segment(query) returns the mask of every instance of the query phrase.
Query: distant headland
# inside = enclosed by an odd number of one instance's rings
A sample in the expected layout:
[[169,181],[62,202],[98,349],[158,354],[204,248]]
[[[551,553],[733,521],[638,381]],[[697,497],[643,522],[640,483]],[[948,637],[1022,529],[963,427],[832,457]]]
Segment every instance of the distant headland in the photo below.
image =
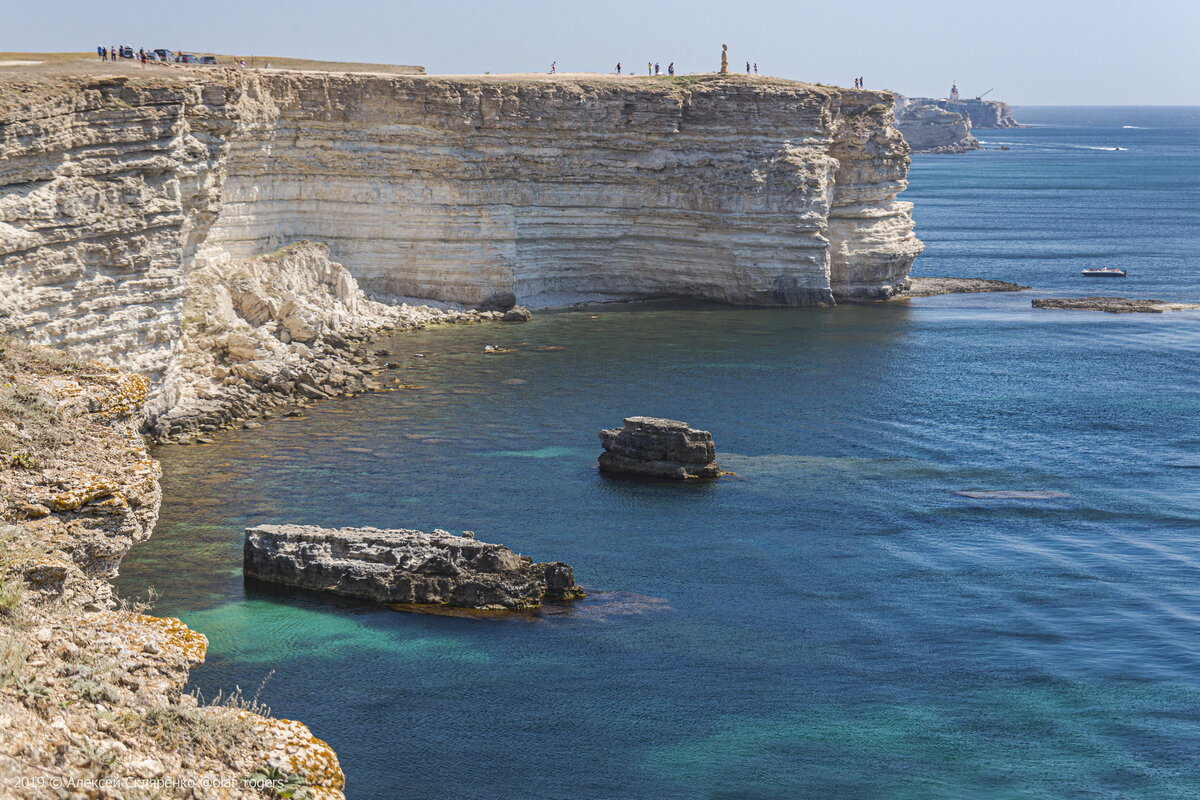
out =
[[980,143],[972,134],[973,128],[1021,128],[1013,116],[1009,104],[1001,101],[983,99],[991,90],[975,98],[962,98],[956,83],[947,98],[909,97],[897,94],[895,102],[896,125],[916,153],[959,153],[980,149]]

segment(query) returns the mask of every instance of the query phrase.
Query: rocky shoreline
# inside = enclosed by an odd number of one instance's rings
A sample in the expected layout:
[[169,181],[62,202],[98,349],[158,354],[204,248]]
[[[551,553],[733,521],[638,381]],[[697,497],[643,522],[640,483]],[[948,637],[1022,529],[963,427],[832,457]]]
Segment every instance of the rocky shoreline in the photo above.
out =
[[1200,309],[1200,304],[1170,302],[1154,299],[1130,299],[1112,296],[1093,296],[1077,298],[1034,298],[1031,302],[1033,308],[1057,310],[1076,310],[1097,311],[1111,313],[1161,313],[1169,311],[1182,311]]
[[271,718],[265,708],[236,694],[220,704],[206,704],[185,691],[190,669],[203,662],[208,640],[176,619],[155,617],[117,601],[110,582],[129,548],[151,536],[160,506],[159,469],[138,429],[150,382],[99,364],[76,361],[56,351],[0,339],[0,785],[5,798],[84,797],[113,800],[135,797],[256,798],[275,796],[274,789],[303,790],[309,798],[340,800],[344,778],[334,751],[299,722]]
[[976,98],[955,100],[895,95],[896,128],[903,134],[913,153],[930,154],[957,154],[981,149],[982,145],[972,133],[975,128],[1017,128],[1021,127],[1013,117],[1009,105],[999,101],[989,101]]
[[[440,76],[214,69],[133,71],[88,62],[77,70],[5,72],[0,81],[0,331],[110,362],[152,379],[151,417],[190,404],[153,433],[161,438],[191,438],[251,413],[252,398],[234,388],[272,380],[257,364],[287,358],[265,337],[227,340],[228,352],[271,345],[222,379],[205,373],[215,363],[189,349],[199,323],[225,324],[233,312],[285,349],[296,343],[312,350],[303,311],[254,304],[255,282],[307,298],[302,282],[347,304],[335,275],[314,262],[291,279],[262,256],[297,240],[326,241],[334,258],[370,292],[501,310],[516,302],[552,307],[549,297],[572,296],[636,300],[666,297],[754,306],[820,305],[885,296],[903,279],[922,246],[914,234],[910,203],[897,198],[905,186],[910,151],[893,124],[893,94],[739,75],[692,75],[637,82],[614,76]],[[372,376],[351,376],[346,390],[331,362],[321,376],[283,373],[275,383],[351,392]],[[226,282],[224,294],[213,286],[231,269],[254,291]],[[450,315],[410,306],[417,325]],[[228,418],[212,406],[226,397],[234,410]],[[201,295],[233,306],[199,303]],[[273,269],[284,281],[263,280]]]
[[964,115],[952,112],[932,104],[912,104],[904,107],[898,104],[896,126],[908,142],[913,153],[932,154],[958,154],[980,149],[982,145],[971,132],[972,126],[970,119]]

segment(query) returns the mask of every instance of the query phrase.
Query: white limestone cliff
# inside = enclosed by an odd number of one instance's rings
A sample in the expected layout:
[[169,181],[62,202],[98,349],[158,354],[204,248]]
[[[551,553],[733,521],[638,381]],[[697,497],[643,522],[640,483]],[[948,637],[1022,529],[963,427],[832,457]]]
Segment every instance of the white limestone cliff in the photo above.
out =
[[976,137],[971,134],[972,125],[969,117],[949,111],[932,104],[911,104],[902,109],[898,108],[896,127],[905,138],[914,153],[926,153],[941,154],[962,153],[980,149],[981,145]]
[[891,94],[740,77],[507,79],[218,71],[133,77],[27,76],[0,84],[0,329],[118,363],[161,381],[183,366],[184,310],[204,275],[304,238],[328,243],[330,256],[366,288],[395,295],[477,304],[552,306],[583,299],[675,297],[760,305],[810,305],[889,296],[902,286],[921,245],[914,235],[910,204],[895,199],[906,186],[907,146],[893,125]]

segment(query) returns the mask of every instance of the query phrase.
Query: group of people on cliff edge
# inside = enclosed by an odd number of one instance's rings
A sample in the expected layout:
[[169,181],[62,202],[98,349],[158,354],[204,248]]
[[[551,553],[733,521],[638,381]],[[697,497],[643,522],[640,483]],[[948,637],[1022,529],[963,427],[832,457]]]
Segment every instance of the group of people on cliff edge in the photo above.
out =
[[[660,63],[656,62],[647,62],[647,74],[650,76],[656,76],[662,74]],[[675,70],[674,62],[670,62],[667,67],[666,74],[670,76],[675,76]],[[614,69],[616,75],[622,75],[623,66],[621,62],[617,62]]]
[[141,67],[145,69],[149,58],[147,52],[143,49],[139,49],[136,54],[127,46],[123,46],[119,49],[114,46],[106,47],[101,45],[97,47],[97,52],[100,59],[106,62],[110,61],[115,62],[120,58],[130,59],[140,63]]

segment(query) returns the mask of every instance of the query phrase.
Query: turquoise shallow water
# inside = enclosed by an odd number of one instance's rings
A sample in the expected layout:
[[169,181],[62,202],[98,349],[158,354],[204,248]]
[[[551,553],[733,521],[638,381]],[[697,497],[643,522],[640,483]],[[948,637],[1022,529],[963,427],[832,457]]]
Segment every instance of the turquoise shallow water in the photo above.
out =
[[[128,594],[156,586],[160,613],[177,614],[211,638],[210,661],[193,675],[198,688],[254,687],[275,668],[262,696],[280,716],[303,719],[340,752],[351,798],[990,798],[1188,798],[1200,795],[1200,427],[1200,313],[1125,316],[1032,310],[1028,294],[937,297],[903,304],[828,310],[620,309],[538,315],[529,325],[430,330],[392,339],[411,390],[322,404],[307,417],[221,435],[214,446],[161,448],[166,503],[156,536],[127,558],[120,587]],[[928,249],[916,272],[1015,279],[1056,293],[1095,293],[1072,274],[1098,260],[1130,267],[1124,295],[1200,300],[1195,253],[1200,242],[1200,127],[1195,110],[1024,110],[1023,118],[1046,127],[984,133],[1014,149],[916,160],[910,193]],[[569,560],[592,597],[539,619],[477,620],[403,614],[352,601],[241,582],[241,528],[265,521],[468,529],[538,558]],[[714,484],[668,487],[599,478],[596,431],[634,413],[674,416],[714,431],[722,464],[739,475]],[[979,500],[954,494],[969,490],[1055,490],[1067,498]],[[515,353],[484,355],[485,344],[515,347]],[[1086,150],[1112,142],[1128,152]]]

